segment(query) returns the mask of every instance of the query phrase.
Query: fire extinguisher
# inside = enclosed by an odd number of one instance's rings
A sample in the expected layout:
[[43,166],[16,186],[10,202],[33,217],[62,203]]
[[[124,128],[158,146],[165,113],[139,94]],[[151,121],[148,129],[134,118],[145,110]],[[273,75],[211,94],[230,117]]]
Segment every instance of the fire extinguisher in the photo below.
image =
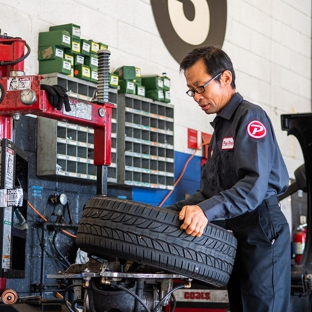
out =
[[300,264],[304,250],[305,246],[306,238],[306,230],[305,226],[307,225],[301,225],[297,228],[297,232],[294,235],[293,241],[293,245],[295,257],[295,262],[298,266]]

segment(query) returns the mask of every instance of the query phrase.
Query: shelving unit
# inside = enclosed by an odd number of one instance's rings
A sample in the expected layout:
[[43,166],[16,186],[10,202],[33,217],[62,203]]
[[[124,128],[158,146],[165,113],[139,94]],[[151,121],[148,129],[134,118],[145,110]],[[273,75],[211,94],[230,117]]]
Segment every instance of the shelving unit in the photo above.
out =
[[117,121],[117,131],[118,139],[117,148],[118,152],[117,167],[117,183],[135,186],[141,186],[153,188],[168,189],[173,189],[174,179],[174,135],[173,131],[174,123],[174,112],[173,105],[130,94],[118,94]]
[[[94,130],[91,128],[74,124],[41,117],[38,117],[38,136],[37,159],[37,176],[60,176],[94,181],[98,178],[96,168],[93,164],[94,138]],[[89,101],[97,87],[96,84],[76,78],[72,78],[59,73],[45,74],[42,83],[52,85],[58,84],[66,88],[70,97],[81,99]],[[108,168],[107,182],[117,183],[117,150],[116,143],[117,139],[116,128],[116,109],[113,109],[112,124],[111,149],[111,164]],[[117,89],[110,89],[109,92],[110,103],[117,103]]]

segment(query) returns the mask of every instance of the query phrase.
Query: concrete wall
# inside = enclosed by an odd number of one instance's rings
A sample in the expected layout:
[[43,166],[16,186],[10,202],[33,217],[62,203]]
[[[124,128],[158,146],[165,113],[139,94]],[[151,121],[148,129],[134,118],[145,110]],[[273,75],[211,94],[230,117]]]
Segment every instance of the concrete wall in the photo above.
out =
[[[311,108],[311,1],[305,0],[298,1],[288,0],[228,0],[226,37],[222,48],[231,56],[237,75],[237,89],[246,99],[261,105],[268,113],[274,124],[278,140],[287,164],[291,177],[296,168],[303,162],[300,148],[295,138],[287,137],[286,133],[280,130],[280,115],[284,113],[309,112]],[[26,75],[38,73],[37,49],[39,32],[48,31],[49,26],[68,23],[81,25],[82,37],[102,42],[108,45],[111,52],[111,71],[122,65],[134,65],[141,68],[142,74],[159,74],[166,72],[171,79],[171,92],[172,102],[175,106],[175,151],[192,154],[192,151],[187,148],[187,128],[210,133],[212,132],[209,122],[214,117],[205,115],[192,100],[185,95],[186,87],[183,75],[179,73],[179,66],[166,48],[159,34],[153,15],[150,0],[58,0],[45,2],[37,0],[16,0],[8,1],[0,0],[1,10],[0,28],[11,36],[22,37],[32,47],[32,52],[25,62]]]

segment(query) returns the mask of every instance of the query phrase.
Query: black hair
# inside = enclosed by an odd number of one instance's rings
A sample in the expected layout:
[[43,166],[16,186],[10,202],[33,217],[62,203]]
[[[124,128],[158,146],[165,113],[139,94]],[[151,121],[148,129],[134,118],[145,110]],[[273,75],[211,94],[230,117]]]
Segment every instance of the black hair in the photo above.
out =
[[[185,71],[193,65],[200,59],[202,58],[206,66],[206,72],[212,77],[213,77],[222,72],[228,69],[232,74],[232,79],[231,86],[234,90],[236,88],[235,81],[235,73],[232,62],[229,56],[221,49],[214,46],[203,46],[205,47],[196,48],[186,55],[180,64],[180,71]],[[220,81],[220,76],[215,80]]]

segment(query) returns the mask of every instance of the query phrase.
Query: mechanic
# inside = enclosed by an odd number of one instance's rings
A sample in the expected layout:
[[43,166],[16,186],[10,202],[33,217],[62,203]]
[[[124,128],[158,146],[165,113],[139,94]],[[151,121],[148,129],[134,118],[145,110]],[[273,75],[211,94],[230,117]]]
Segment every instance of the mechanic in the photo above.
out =
[[226,228],[232,231],[238,242],[237,252],[232,273],[227,287],[231,312],[288,312],[290,297],[290,264],[291,258],[289,225],[279,206],[277,196],[285,192],[288,186],[289,176],[278,145],[270,119],[262,108],[245,100],[236,90],[235,81],[235,72],[229,56],[222,50],[216,47],[210,46],[193,49],[180,63],[180,70],[184,72],[188,88],[187,95],[193,98],[206,114],[217,114],[211,124],[214,129],[208,151],[209,157],[203,169],[200,189],[188,198],[166,208],[179,211],[179,218],[184,221],[181,227],[187,234],[200,237],[209,221],[225,219]]

